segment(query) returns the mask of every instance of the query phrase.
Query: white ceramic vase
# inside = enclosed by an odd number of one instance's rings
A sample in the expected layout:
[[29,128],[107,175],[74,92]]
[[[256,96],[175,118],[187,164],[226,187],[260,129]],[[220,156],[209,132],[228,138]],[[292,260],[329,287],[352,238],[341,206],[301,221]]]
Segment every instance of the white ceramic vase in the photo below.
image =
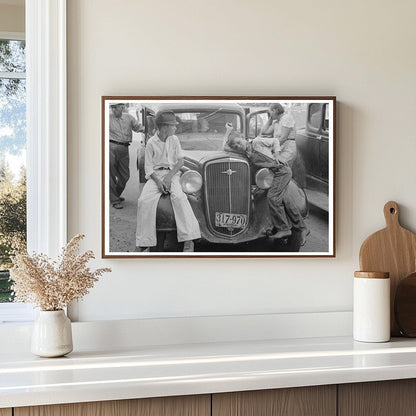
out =
[[32,353],[41,357],[59,357],[69,353],[73,350],[71,322],[62,309],[57,311],[40,311],[38,319],[34,323],[32,336],[31,351]]

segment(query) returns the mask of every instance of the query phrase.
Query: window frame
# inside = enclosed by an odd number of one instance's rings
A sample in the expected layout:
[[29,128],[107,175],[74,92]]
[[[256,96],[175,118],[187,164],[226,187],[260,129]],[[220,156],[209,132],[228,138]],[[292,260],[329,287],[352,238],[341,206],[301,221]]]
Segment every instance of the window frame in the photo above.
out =
[[[66,41],[66,0],[25,0],[25,14],[26,24],[23,36],[26,40],[27,120],[27,243],[29,252],[41,252],[55,258],[67,241],[67,104]],[[33,320],[34,311],[31,305],[5,303],[0,306],[0,324]],[[15,33],[14,36],[21,36],[23,33]],[[3,34],[13,35],[10,31]]]

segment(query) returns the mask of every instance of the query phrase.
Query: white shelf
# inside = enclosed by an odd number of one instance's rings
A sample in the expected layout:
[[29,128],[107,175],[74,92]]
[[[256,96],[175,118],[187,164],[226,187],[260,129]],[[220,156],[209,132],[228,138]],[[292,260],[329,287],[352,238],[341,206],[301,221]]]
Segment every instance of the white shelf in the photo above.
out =
[[416,340],[397,338],[388,343],[368,344],[355,342],[349,337],[332,337],[303,339],[242,341],[156,346],[144,345],[133,348],[110,350],[79,351],[59,359],[42,359],[34,357],[28,352],[11,352],[0,354],[0,407],[13,407],[35,405],[181,395],[264,389],[410,378],[416,377]]

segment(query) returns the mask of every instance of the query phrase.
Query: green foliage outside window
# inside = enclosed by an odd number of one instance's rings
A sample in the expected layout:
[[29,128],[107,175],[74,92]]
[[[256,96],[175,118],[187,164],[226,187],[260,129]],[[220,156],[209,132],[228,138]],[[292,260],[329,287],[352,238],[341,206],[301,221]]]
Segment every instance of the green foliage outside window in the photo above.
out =
[[25,59],[25,42],[18,40],[0,40],[0,72],[3,73],[0,79],[0,302],[8,302],[12,300],[8,270],[11,266],[11,256],[15,248],[26,243],[26,172],[24,166],[24,152],[26,145],[26,100]]
[[20,179],[15,182],[7,164],[4,160],[0,162],[0,261],[0,302],[9,302],[12,298],[12,294],[10,290],[10,286],[8,270],[11,266],[11,257],[15,248],[20,247],[25,244],[26,240],[26,174],[23,168]]
[[13,295],[11,290],[10,289],[10,285],[11,283],[9,279],[9,271],[7,270],[0,270],[0,303],[11,302],[13,299]]

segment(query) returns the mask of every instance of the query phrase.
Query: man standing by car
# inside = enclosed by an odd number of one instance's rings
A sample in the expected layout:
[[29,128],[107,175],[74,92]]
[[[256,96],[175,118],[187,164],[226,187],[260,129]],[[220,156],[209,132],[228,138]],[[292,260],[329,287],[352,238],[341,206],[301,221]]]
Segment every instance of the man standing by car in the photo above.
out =
[[184,157],[178,137],[174,135],[178,123],[173,111],[159,111],[155,117],[155,122],[157,129],[156,134],[150,138],[146,146],[145,155],[145,172],[147,181],[138,200],[136,246],[145,250],[157,245],[156,226],[156,215],[159,199],[162,194],[170,194],[176,225],[178,242],[184,242],[183,252],[194,252],[194,245],[193,240],[201,238],[199,225],[187,197],[183,191],[179,181],[180,177],[180,170],[184,163]]
[[122,202],[125,200],[121,196],[125,188],[127,182],[130,176],[129,165],[129,146],[132,140],[132,132],[138,132],[142,131],[142,127],[132,115],[123,112],[124,108],[124,103],[111,104],[111,111],[109,119],[110,145],[109,159],[110,169],[110,202],[114,208],[119,209],[123,208]]

